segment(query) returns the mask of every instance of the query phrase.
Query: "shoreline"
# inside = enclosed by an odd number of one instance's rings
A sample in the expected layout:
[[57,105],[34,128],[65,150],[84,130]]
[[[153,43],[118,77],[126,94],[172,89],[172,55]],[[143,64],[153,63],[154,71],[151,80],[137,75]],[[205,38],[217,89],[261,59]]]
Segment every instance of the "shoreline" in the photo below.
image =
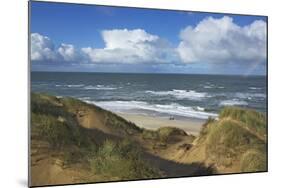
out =
[[169,120],[169,117],[153,116],[139,114],[119,113],[117,113],[117,114],[125,119],[134,123],[138,126],[142,128],[153,130],[155,130],[161,127],[174,127],[179,128],[183,130],[188,134],[191,134],[195,136],[198,136],[200,132],[202,126],[205,122],[207,120],[205,120],[190,118],[181,119]]

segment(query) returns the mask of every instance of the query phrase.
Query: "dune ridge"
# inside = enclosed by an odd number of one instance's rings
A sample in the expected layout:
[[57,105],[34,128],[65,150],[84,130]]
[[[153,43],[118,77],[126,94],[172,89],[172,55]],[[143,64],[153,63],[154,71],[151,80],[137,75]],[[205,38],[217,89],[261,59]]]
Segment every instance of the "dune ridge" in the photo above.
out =
[[61,98],[45,94],[32,93],[31,98],[31,177],[30,186],[64,184],[125,180],[204,175],[227,173],[267,171],[266,160],[266,120],[264,115],[252,110],[237,108],[224,108],[217,120],[210,118],[203,126],[199,134],[194,135],[174,126],[162,127],[155,130],[146,129],[115,114],[92,104],[88,104],[79,100],[65,97]]

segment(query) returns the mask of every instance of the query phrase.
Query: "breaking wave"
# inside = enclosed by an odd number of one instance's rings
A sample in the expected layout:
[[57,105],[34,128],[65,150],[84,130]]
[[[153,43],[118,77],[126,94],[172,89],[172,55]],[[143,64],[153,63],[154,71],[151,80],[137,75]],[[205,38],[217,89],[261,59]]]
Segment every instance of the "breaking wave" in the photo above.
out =
[[185,91],[187,90],[178,90],[174,89],[170,91],[149,91],[151,90],[145,91],[145,92],[150,94],[162,96],[169,95],[174,97],[178,99],[182,99],[197,100],[202,100],[204,98],[208,97],[207,93],[203,92],[197,92],[193,90]]
[[92,101],[86,100],[84,101],[101,107],[105,109],[110,110],[116,112],[129,112],[127,111],[133,112],[135,111],[144,113],[148,111],[150,112],[149,114],[152,112],[160,113],[170,115],[180,116],[192,118],[206,119],[209,117],[217,117],[217,114],[209,112],[205,112],[203,107],[197,107],[199,106],[193,107],[183,106],[176,103],[166,104],[150,104],[146,102],[140,101]]
[[245,106],[249,104],[245,101],[242,101],[234,99],[230,100],[227,100],[221,101],[219,105],[222,106]]

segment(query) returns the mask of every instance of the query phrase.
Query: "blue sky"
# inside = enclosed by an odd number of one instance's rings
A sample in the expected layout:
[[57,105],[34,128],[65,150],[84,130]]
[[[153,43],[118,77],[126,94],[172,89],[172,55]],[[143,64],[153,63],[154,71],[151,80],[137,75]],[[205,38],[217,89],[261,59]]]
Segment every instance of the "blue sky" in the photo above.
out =
[[[191,12],[115,7],[39,2],[31,2],[31,52],[32,70],[66,71],[123,72],[157,72],[186,73],[219,74],[265,74],[266,52],[266,17],[256,16],[245,16]],[[233,48],[241,48],[241,52]],[[249,50],[249,57],[245,54]]]

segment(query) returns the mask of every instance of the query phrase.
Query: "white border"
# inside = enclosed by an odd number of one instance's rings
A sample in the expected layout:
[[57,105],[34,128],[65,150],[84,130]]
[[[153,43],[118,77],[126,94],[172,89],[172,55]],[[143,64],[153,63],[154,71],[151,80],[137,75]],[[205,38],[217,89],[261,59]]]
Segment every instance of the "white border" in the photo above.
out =
[[[101,188],[112,187],[120,188],[132,187],[136,188],[151,187],[206,187],[210,188],[215,187],[226,187],[230,188],[245,187],[278,187],[280,174],[280,143],[281,133],[280,114],[281,112],[279,106],[281,103],[280,83],[281,77],[279,73],[281,69],[280,54],[280,41],[281,30],[280,17],[280,6],[276,0],[224,0],[222,1],[210,0],[117,0],[65,0],[68,2],[126,6],[156,8],[203,11],[214,12],[223,12],[245,14],[252,14],[265,15],[269,16],[269,79],[269,173],[234,175],[172,179],[128,182],[85,185],[69,186],[67,187],[97,187]],[[0,130],[1,146],[0,187],[27,187],[27,124],[28,120],[27,115],[27,77],[28,73],[27,64],[27,23],[28,14],[27,9],[28,5],[26,0],[10,0],[1,2],[0,18],[1,28],[0,40],[1,48],[1,72],[0,87],[1,85]],[[62,2],[66,1],[56,0]]]

